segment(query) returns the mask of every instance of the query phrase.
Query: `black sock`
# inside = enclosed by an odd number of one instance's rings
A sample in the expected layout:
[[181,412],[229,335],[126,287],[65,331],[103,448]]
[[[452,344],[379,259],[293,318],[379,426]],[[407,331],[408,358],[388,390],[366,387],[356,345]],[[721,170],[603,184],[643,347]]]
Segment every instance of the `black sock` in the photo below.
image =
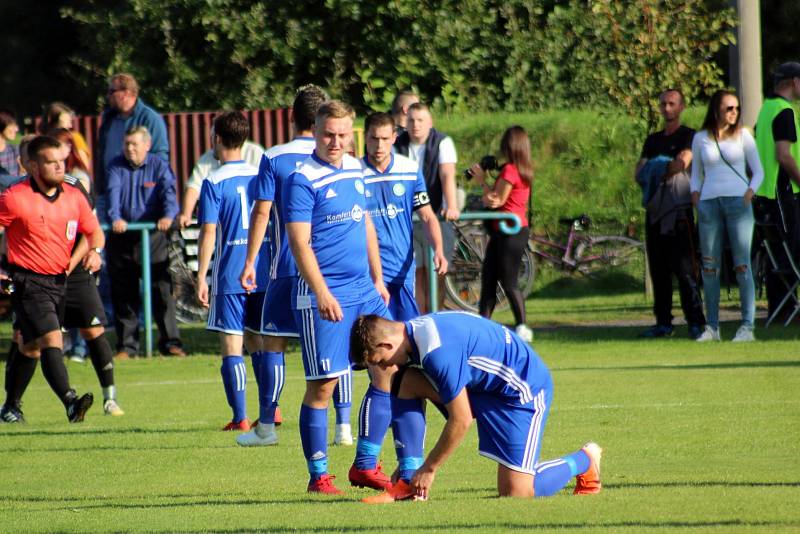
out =
[[101,387],[105,388],[114,385],[113,356],[111,347],[105,335],[101,335],[94,339],[86,341],[91,360],[99,380]]
[[6,403],[8,405],[18,407],[22,397],[34,374],[37,366],[38,359],[25,356],[19,351],[17,345],[13,345],[14,350],[6,366],[6,390],[7,394]]
[[5,368],[5,381],[4,379],[5,390],[8,395],[10,383],[10,374],[13,364],[12,362],[15,356],[18,351],[18,346],[16,342],[12,342],[9,348],[7,355],[6,363]]
[[76,394],[70,389],[68,375],[66,367],[63,361],[63,353],[62,349],[55,347],[41,349],[41,359],[42,369],[44,376],[51,388],[62,401],[66,405]]

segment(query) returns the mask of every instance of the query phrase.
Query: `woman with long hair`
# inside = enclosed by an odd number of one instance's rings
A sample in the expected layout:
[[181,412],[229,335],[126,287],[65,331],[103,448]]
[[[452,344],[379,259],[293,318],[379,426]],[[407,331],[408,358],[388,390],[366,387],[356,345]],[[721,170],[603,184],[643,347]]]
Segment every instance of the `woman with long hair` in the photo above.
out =
[[518,233],[511,235],[501,232],[496,221],[490,227],[490,235],[483,263],[481,292],[479,304],[479,314],[487,318],[491,318],[497,299],[496,295],[498,282],[504,291],[509,301],[515,321],[515,331],[524,341],[531,342],[533,334],[526,324],[524,299],[518,285],[518,274],[529,235],[528,206],[533,180],[533,164],[531,158],[530,141],[526,132],[521,126],[512,126],[505,131],[501,140],[501,151],[506,161],[502,168],[492,188],[485,183],[486,173],[479,164],[475,164],[469,169],[471,174],[483,188],[482,203],[488,208],[516,214],[523,225]]
[[763,170],[752,133],[741,127],[740,101],[734,92],[719,89],[711,98],[701,130],[695,134],[692,145],[693,162],[690,186],[693,204],[697,207],[707,324],[697,342],[720,341],[719,319],[720,273],[723,240],[726,233],[730,244],[736,277],[739,288],[742,320],[733,341],[740,342],[754,341],[755,291],[750,259],[754,225],[752,200],[763,179]]
[[89,170],[85,165],[79,153],[74,140],[74,132],[64,128],[56,128],[49,131],[47,135],[55,138],[61,142],[64,147],[65,163],[65,173],[78,179],[86,190],[87,192],[91,192],[92,185]]
[[83,169],[91,176],[92,165],[91,158],[91,154],[85,139],[79,131],[73,128],[75,113],[70,107],[61,102],[52,102],[46,106],[43,114],[42,121],[39,128],[43,134],[62,128],[68,130],[72,133],[72,142],[76,156],[79,160]]

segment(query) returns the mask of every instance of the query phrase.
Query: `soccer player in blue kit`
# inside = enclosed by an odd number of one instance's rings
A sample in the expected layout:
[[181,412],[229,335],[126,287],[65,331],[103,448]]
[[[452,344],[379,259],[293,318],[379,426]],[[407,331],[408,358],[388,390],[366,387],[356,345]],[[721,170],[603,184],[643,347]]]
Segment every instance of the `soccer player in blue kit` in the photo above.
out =
[[314,153],[290,177],[285,209],[287,234],[300,276],[291,302],[299,326],[306,385],[299,422],[302,445],[310,475],[308,492],[340,494],[327,470],[327,407],[340,376],[350,372],[349,350],[350,328],[359,315],[370,314],[388,316],[386,305],[389,299],[382,277],[378,245],[374,227],[366,210],[365,186],[360,162],[346,153],[352,143],[354,111],[348,105],[338,101],[330,101],[321,106],[316,116]]
[[[530,346],[504,326],[473,314],[462,312],[440,312],[419,317],[406,322],[391,321],[377,315],[359,317],[351,331],[351,358],[356,365],[399,366],[392,383],[392,424],[399,465],[396,482],[384,493],[362,499],[369,504],[427,498],[437,470],[460,444],[474,418],[477,422],[480,454],[498,462],[498,491],[500,496],[545,497],[559,492],[575,476],[577,480],[574,494],[591,494],[600,492],[600,464],[602,449],[594,442],[573,453],[547,462],[538,462],[542,435],[553,397],[553,387],[549,370]],[[441,407],[447,418],[442,434],[428,456],[424,458],[425,417],[423,399],[429,399]]]
[[[298,329],[290,306],[292,290],[296,285],[298,273],[286,236],[285,223],[285,210],[288,179],[301,163],[311,155],[315,145],[313,134],[315,117],[319,107],[329,98],[322,89],[314,85],[307,85],[298,89],[292,108],[292,119],[295,135],[291,142],[269,148],[263,156],[259,168],[254,206],[251,212],[246,257],[240,279],[241,285],[247,291],[267,291],[259,323],[264,351],[252,356],[252,366],[259,388],[259,404],[260,410],[258,422],[251,431],[237,436],[236,442],[242,446],[261,446],[277,444],[278,436],[275,430],[276,412],[285,377],[284,353],[289,339],[298,337]],[[265,289],[263,281],[256,279],[256,265],[262,265],[269,262],[269,279]],[[267,257],[259,257],[268,227],[270,248]]]
[[[255,189],[257,170],[242,160],[241,147],[249,135],[249,126],[246,118],[239,112],[225,112],[215,118],[213,125],[213,144],[216,158],[223,164],[202,183],[198,216],[201,229],[199,240],[197,296],[202,304],[210,307],[207,329],[219,332],[222,354],[221,374],[227,399],[233,413],[232,420],[222,429],[249,431],[250,426],[245,407],[246,368],[243,356],[243,343],[251,354],[260,354],[260,321],[264,292],[247,294],[241,286],[237,276],[245,262],[250,208]],[[210,291],[206,278],[213,253],[214,259]],[[260,275],[262,286],[266,284],[268,269],[262,266]]]
[[[412,215],[415,211],[423,223],[427,239],[434,251],[433,260],[437,273],[444,275],[447,270],[447,261],[443,252],[439,222],[429,204],[424,178],[417,163],[401,155],[393,154],[392,150],[396,137],[394,120],[389,113],[373,113],[366,118],[364,128],[367,154],[362,160],[367,208],[377,232],[384,283],[390,295],[388,307],[393,319],[403,321],[420,316],[414,295],[415,281],[415,262],[413,245]],[[379,468],[378,456],[391,420],[390,390],[392,370],[382,373],[371,373],[371,383],[363,399],[359,413],[359,433],[355,460],[348,476],[352,485],[385,490],[390,480]]]

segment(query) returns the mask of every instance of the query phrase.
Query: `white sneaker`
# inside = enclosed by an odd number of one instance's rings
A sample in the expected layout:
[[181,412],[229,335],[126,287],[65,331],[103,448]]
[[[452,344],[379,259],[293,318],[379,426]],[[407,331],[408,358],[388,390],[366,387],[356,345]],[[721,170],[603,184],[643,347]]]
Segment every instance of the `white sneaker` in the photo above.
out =
[[698,342],[719,341],[721,340],[720,335],[719,328],[714,328],[709,325],[705,325],[705,329],[701,335],[695,340]]
[[352,446],[354,442],[353,438],[350,424],[336,424],[335,431],[334,444],[341,446]]
[[244,447],[257,446],[268,446],[278,444],[278,436],[274,428],[267,432],[266,435],[260,435],[258,429],[265,425],[260,424],[248,432],[239,435],[236,439],[237,444]]
[[532,342],[533,338],[533,331],[524,324],[518,324],[515,329],[515,333],[524,341],[528,343]]
[[755,341],[754,332],[752,327],[743,325],[738,328],[735,336],[732,341],[735,342],[750,342]]
[[108,399],[104,401],[103,408],[105,415],[120,416],[124,415],[124,412],[114,399]]

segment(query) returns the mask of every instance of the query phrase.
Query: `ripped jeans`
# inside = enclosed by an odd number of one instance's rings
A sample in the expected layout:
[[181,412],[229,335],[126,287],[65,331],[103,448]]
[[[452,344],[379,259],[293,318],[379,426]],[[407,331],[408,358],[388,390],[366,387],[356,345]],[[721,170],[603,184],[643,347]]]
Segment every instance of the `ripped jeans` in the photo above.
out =
[[751,265],[751,248],[753,236],[754,222],[752,204],[745,206],[743,197],[719,197],[700,201],[698,208],[698,226],[702,259],[702,273],[707,323],[714,328],[719,328],[720,273],[723,238],[726,230],[730,242],[735,272],[739,288],[742,319],[742,326],[754,327],[755,303],[755,291]]

